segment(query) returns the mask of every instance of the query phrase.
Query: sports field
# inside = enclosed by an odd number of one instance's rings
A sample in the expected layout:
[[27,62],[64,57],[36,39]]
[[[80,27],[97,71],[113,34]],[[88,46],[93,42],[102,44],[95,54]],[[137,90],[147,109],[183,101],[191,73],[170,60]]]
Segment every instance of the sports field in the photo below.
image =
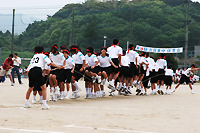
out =
[[[0,133],[36,132],[45,133],[62,133],[67,132],[71,133],[82,132],[90,132],[94,133],[99,132],[122,132],[145,133],[199,133],[200,131],[200,89],[199,91],[200,84],[193,85],[195,94],[191,94],[188,85],[181,85],[178,90],[173,95],[138,96],[134,95],[128,96],[118,96],[116,91],[116,97],[106,96],[102,98],[92,99],[84,99],[85,95],[85,90],[81,90],[81,98],[77,99],[71,99],[55,102],[48,102],[51,110],[42,110],[40,104],[32,104],[32,94],[29,101],[33,107],[27,109],[23,108],[25,100],[25,96],[28,86],[28,80],[24,79],[22,80],[24,84],[20,86],[16,81],[15,86],[11,87],[9,79],[7,79],[5,83],[0,83]],[[84,88],[84,82],[80,80],[79,84]],[[48,99],[49,97],[49,87],[48,89]],[[150,90],[148,90],[148,94],[150,94]]]

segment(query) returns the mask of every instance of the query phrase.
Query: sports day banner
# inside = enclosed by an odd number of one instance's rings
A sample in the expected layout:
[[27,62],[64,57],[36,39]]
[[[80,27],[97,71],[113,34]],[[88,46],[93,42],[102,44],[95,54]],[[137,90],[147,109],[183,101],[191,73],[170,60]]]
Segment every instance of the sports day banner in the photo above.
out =
[[183,47],[177,48],[160,48],[146,47],[137,45],[135,49],[135,50],[147,52],[160,53],[182,53],[183,51]]

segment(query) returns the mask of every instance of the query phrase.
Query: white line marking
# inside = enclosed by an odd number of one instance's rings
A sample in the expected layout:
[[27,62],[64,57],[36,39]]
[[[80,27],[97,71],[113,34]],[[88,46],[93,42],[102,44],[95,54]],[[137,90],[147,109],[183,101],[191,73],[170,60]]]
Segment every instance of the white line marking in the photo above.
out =
[[22,107],[20,107],[20,109],[27,110],[26,108]]
[[33,132],[46,133],[65,133],[63,132],[56,132],[50,131],[36,130],[22,129],[8,128],[0,127],[0,130],[5,130],[18,131],[29,132]]
[[153,132],[139,131],[130,130],[120,129],[115,129],[101,128],[90,127],[80,126],[75,126],[75,124],[71,125],[65,125],[65,127],[72,128],[77,128],[88,129],[92,130],[90,129],[95,130],[109,131],[118,132],[129,132],[142,133],[155,133]]

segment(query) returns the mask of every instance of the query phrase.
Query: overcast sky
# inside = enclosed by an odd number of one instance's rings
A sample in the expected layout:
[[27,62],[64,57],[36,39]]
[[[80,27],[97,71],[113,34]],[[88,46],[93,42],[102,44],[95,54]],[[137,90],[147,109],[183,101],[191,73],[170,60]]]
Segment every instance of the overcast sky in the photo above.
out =
[[[44,20],[45,20],[47,15],[52,15],[55,13],[65,5],[71,3],[81,3],[87,1],[85,0],[0,0],[0,14],[12,14],[12,9],[15,8],[16,10],[16,14],[25,14],[31,17],[35,17],[40,18]],[[193,0],[191,1],[196,1],[200,2],[200,0]]]

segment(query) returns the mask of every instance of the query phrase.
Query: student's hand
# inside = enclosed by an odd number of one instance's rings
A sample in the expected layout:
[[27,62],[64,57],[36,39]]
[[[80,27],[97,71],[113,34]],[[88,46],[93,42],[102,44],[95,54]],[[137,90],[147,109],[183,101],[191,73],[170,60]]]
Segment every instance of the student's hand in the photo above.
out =
[[42,76],[45,77],[45,74],[43,72]]
[[93,69],[95,67],[93,66],[90,68]]
[[59,66],[58,69],[61,69],[63,67]]
[[120,65],[121,66],[123,66],[121,62]]
[[83,70],[83,68],[81,68],[80,71],[81,73]]
[[118,66],[113,66],[116,68],[118,68]]
[[138,69],[138,65],[136,65],[137,70]]
[[71,73],[74,73],[74,70],[71,70]]

